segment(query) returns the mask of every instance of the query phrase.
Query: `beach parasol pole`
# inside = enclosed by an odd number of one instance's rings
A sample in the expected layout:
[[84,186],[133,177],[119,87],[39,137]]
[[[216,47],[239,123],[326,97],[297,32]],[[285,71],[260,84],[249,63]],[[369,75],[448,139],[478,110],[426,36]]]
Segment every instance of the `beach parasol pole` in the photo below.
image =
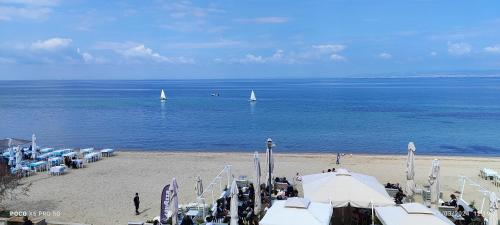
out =
[[267,141],[267,147],[268,155],[267,153],[268,161],[268,183],[269,201],[269,206],[273,205],[272,204],[272,166],[272,151],[273,143],[271,138],[268,138]]

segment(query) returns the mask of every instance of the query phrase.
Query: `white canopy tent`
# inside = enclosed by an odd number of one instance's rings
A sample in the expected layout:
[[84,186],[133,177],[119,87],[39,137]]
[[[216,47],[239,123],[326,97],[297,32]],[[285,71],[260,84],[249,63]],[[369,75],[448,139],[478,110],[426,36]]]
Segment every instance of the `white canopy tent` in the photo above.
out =
[[389,207],[376,207],[375,212],[377,217],[383,225],[453,225],[453,223],[438,211],[434,209],[427,208],[427,207],[419,203],[409,203],[407,204],[402,204],[397,206]]
[[351,172],[341,168],[336,172],[307,175],[302,177],[302,182],[304,194],[304,197],[312,201],[326,203],[330,203],[334,208],[339,207],[345,207],[349,206],[360,208],[371,208],[375,206],[392,206],[396,204],[390,196],[389,196],[384,187],[378,181],[375,177],[357,173]]
[[328,204],[323,203],[311,202],[309,200],[301,198],[288,198],[290,199],[279,201],[275,201],[272,206],[267,212],[264,217],[259,223],[259,225],[329,225],[332,213],[332,207]]

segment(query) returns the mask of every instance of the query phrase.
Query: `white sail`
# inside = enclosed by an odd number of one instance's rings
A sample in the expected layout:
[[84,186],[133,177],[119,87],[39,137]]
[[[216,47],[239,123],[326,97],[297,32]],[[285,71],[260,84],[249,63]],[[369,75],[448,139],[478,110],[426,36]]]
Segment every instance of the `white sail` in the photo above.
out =
[[254,91],[252,90],[251,92],[250,99],[248,100],[252,101],[256,101],[256,97]]
[[166,100],[167,99],[165,93],[163,89],[161,91],[160,100]]

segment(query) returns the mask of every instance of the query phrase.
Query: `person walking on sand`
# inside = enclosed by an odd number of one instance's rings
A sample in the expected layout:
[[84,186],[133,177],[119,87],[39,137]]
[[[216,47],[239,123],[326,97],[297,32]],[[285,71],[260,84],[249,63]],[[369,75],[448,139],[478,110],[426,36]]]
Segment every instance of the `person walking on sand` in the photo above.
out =
[[140,201],[138,193],[136,193],[134,198],[133,200],[134,202],[136,215],[139,215],[140,214],[138,210],[139,208]]
[[336,160],[336,164],[339,165],[340,163],[340,156],[341,158],[340,153],[337,153]]

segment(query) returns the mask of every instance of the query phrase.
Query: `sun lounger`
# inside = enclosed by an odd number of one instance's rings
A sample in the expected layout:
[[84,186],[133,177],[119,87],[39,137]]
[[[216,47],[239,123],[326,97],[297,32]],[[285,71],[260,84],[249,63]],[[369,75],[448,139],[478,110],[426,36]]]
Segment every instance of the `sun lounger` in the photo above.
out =
[[75,163],[77,168],[83,168],[83,160],[79,159],[75,159],[77,160],[73,160],[71,161]]
[[55,167],[51,167],[50,170],[50,175],[62,175],[65,171],[65,167],[63,166],[53,166]]
[[499,176],[498,174],[493,177],[493,182],[494,186],[499,187],[500,187],[500,174]]
[[62,155],[64,157],[68,157],[73,158],[71,157],[76,156],[77,153],[75,152],[69,152]]
[[109,157],[113,155],[114,151],[114,149],[109,149],[110,148],[106,149],[102,149],[101,152],[100,150],[102,157]]
[[51,165],[58,165],[62,163],[62,158],[60,157],[53,157],[48,159],[48,163]]
[[96,152],[91,152],[93,153],[90,153],[84,156],[85,161],[88,163],[95,162],[101,159],[101,154]]
[[80,155],[81,153],[84,157],[86,154],[92,153],[94,150],[94,148],[86,148],[84,149],[80,149]]
[[43,161],[41,161],[37,162],[28,164],[28,167],[36,172],[43,171],[45,171],[47,168],[47,162]]
[[63,156],[61,155],[74,151],[71,149],[59,149],[61,150],[56,150],[52,152],[54,156]]
[[482,168],[484,169],[480,170],[480,176],[484,179],[490,179],[492,180],[495,175],[497,175],[499,174],[495,171],[491,169],[487,168]]
[[44,154],[50,152],[51,152],[55,149],[51,148],[44,148],[40,150],[40,153]]

